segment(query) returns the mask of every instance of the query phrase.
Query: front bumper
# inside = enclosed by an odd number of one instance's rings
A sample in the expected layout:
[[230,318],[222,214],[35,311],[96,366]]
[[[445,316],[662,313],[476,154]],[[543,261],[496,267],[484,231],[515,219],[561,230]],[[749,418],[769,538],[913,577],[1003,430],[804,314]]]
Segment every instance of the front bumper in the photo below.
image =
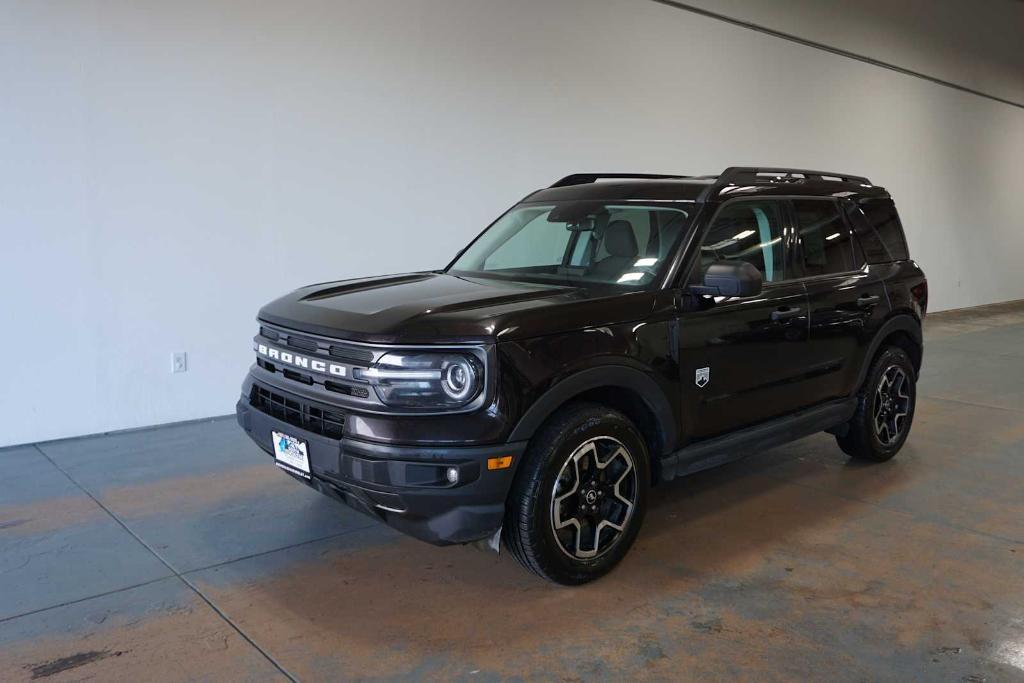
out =
[[[334,439],[311,432],[256,409],[244,394],[235,407],[238,423],[263,450],[272,455],[272,431],[278,431],[306,441],[312,475],[309,480],[290,474],[304,483],[409,535],[437,545],[471,542],[490,537],[501,528],[505,510],[505,502],[515,469],[526,447],[526,442],[470,447],[397,446],[348,438]],[[487,459],[512,455],[512,467],[499,470],[487,470]],[[458,484],[449,484],[444,477],[449,466],[459,470]]]

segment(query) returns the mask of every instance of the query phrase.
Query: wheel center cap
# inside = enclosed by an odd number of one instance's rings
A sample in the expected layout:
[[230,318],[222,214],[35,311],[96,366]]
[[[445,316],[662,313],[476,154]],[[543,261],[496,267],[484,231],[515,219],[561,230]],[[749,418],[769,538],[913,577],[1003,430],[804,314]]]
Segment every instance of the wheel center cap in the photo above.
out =
[[595,490],[591,489],[585,493],[585,499],[588,504],[592,504],[596,502],[598,495]]

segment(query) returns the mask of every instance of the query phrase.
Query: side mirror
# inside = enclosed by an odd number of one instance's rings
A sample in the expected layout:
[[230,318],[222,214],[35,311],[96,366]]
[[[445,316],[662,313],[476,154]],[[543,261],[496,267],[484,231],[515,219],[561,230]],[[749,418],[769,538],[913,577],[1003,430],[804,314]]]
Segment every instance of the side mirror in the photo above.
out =
[[750,263],[741,261],[716,261],[709,266],[703,274],[703,285],[689,288],[696,293],[715,296],[736,297],[747,297],[759,295],[762,291],[763,285],[762,273]]

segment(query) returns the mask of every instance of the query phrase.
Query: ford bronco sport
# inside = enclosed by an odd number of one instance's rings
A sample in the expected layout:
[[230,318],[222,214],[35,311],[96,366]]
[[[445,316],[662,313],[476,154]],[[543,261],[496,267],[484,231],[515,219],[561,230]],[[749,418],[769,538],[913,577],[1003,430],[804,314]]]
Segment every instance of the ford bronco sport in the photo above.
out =
[[519,562],[542,577],[565,584],[580,584],[602,575],[620,561],[639,533],[650,486],[823,430],[834,434],[842,451],[855,458],[883,462],[898,453],[912,425],[927,300],[926,278],[910,256],[891,195],[861,176],[794,169],[744,167],[699,177],[640,174],[576,174],[527,196],[481,233],[443,270],[318,284],[299,289],[261,308],[255,358],[236,408],[239,424],[289,475],[414,537],[436,544],[503,541]]

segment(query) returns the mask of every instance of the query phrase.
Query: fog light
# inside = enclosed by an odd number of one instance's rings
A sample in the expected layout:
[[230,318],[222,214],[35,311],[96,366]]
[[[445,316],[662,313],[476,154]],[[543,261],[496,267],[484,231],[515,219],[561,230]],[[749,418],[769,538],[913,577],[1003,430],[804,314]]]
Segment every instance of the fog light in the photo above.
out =
[[458,482],[459,478],[459,473],[458,468],[454,467],[448,467],[446,471],[446,478],[449,483],[454,484]]

